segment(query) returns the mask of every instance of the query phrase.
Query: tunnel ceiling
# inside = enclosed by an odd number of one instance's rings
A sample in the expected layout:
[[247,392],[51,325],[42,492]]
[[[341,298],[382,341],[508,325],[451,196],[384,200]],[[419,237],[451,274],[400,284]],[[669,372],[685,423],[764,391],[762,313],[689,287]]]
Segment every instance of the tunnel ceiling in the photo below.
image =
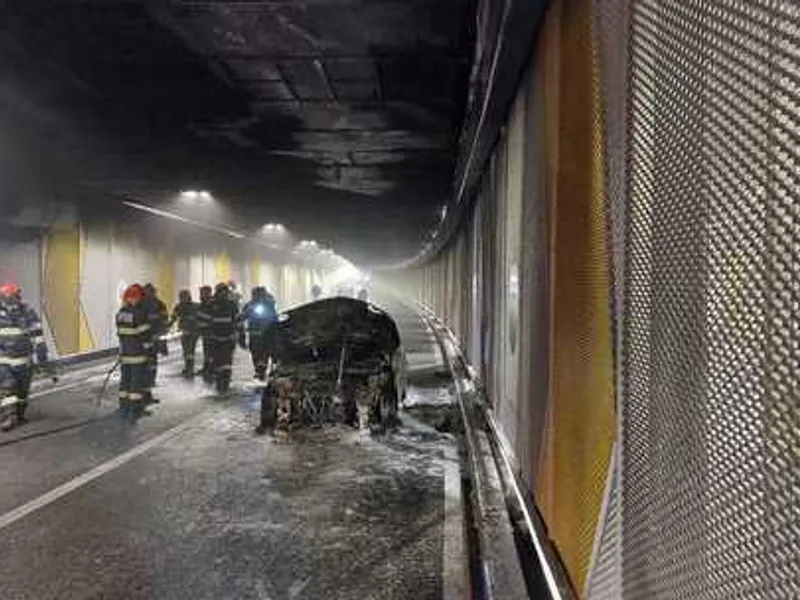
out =
[[279,220],[302,236],[315,238],[363,262],[392,262],[414,254],[434,223],[439,208],[450,192],[454,155],[468,87],[472,13],[471,0],[160,0],[149,2],[119,0],[43,1],[11,2],[2,21],[2,99],[7,110],[23,115],[24,126],[15,120],[20,145],[60,162],[62,174],[106,191],[154,203],[169,202],[181,188],[207,188],[237,215],[227,220],[252,225]]

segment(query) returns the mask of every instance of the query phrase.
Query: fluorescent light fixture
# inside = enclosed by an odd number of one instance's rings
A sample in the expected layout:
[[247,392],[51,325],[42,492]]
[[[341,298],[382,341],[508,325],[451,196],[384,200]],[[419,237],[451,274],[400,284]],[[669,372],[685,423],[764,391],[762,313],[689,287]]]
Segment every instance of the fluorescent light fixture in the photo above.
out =
[[123,204],[135,209],[152,214],[174,220],[219,233],[238,239],[245,239],[246,235],[234,231],[190,219],[165,210],[159,209],[135,202],[127,201],[123,201]]

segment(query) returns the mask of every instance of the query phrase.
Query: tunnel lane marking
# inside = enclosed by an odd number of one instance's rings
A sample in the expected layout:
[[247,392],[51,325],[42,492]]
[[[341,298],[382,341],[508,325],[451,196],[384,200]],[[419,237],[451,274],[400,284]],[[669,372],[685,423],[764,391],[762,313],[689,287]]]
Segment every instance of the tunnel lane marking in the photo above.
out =
[[10,525],[32,513],[53,503],[65,496],[77,490],[96,479],[122,466],[157,446],[175,437],[209,415],[210,410],[206,410],[192,418],[171,428],[157,436],[132,448],[120,455],[80,475],[26,503],[0,516],[0,530]]

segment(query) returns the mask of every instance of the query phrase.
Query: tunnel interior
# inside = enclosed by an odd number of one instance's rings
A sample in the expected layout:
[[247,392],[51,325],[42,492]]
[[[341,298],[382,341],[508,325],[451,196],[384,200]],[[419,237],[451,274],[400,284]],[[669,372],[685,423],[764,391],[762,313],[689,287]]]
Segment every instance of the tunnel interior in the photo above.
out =
[[[2,180],[3,205],[12,205],[21,194],[87,193],[86,188],[162,205],[182,189],[209,189],[228,206],[238,223],[282,222],[304,238],[315,239],[362,263],[391,262],[413,255],[448,196],[468,85],[473,34],[471,0],[382,0],[372,1],[182,0],[58,3],[36,0],[7,7],[0,30],[3,119],[8,133],[3,142],[3,164],[8,173],[28,174],[29,182]],[[44,164],[48,173],[46,190],[38,180]]]

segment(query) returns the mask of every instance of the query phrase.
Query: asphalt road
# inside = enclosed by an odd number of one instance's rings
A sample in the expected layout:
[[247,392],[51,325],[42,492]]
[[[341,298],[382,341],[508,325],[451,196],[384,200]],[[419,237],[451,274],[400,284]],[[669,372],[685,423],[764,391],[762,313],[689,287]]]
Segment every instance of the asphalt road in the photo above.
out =
[[[160,404],[134,426],[119,421],[111,401],[97,408],[95,400],[104,366],[100,365],[70,375],[54,393],[44,391],[31,405],[32,423],[0,442],[0,512],[0,598],[6,600],[221,599],[412,599],[465,598],[459,474],[454,440],[405,412],[400,432],[366,439],[350,428],[336,427],[303,433],[283,443],[252,435],[258,419],[258,391],[251,383],[247,354],[238,352],[233,393],[226,399],[216,398],[199,380],[190,384],[176,375],[181,368],[174,360],[161,370]],[[393,306],[409,360],[409,405],[446,405],[452,401],[432,336],[411,310]]]

